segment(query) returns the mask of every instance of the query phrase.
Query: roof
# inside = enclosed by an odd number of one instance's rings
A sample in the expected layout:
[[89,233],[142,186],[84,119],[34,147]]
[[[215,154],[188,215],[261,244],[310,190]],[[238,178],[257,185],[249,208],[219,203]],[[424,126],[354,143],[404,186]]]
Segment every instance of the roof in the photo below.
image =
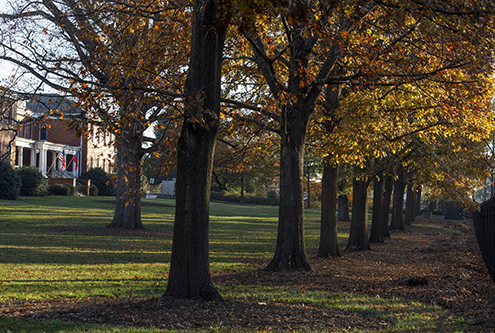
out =
[[67,115],[78,115],[82,113],[82,109],[76,107],[74,102],[70,100],[70,98],[59,95],[44,95],[39,94],[35,95],[27,95],[23,96],[26,101],[26,108],[35,114],[43,115],[49,112],[49,111],[53,111],[54,115],[63,113]]

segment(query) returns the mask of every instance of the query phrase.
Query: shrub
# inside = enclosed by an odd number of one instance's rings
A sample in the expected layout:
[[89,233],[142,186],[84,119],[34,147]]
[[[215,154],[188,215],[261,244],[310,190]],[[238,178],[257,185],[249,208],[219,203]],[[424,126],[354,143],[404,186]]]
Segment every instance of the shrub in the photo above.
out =
[[13,200],[17,199],[19,195],[21,185],[21,181],[15,170],[11,167],[9,163],[1,162],[0,165],[0,199],[4,199]]
[[55,184],[48,187],[48,194],[53,195],[67,196],[71,196],[75,193],[75,189],[72,185],[68,184]]
[[271,190],[267,192],[267,198],[271,200],[276,200],[278,199],[278,195],[276,191],[275,190]]
[[[279,199],[275,191],[275,195],[265,196],[261,194],[255,194],[245,193],[244,198],[244,203],[250,204],[265,205],[279,205]],[[210,191],[210,200],[223,201],[240,203],[240,196],[238,193],[234,193],[225,191]]]
[[90,196],[98,196],[99,191],[97,187],[93,184],[90,185],[90,190],[89,192]]
[[73,186],[69,184],[62,184],[66,189],[67,187],[68,192],[68,196],[73,196],[76,190],[77,189]]
[[35,167],[29,167],[25,166],[16,170],[18,175],[21,179],[21,183],[20,196],[43,196],[47,194],[48,186],[48,179],[43,176],[39,170]]
[[[96,195],[105,196],[115,196],[115,189],[111,177],[101,168],[93,168],[81,174],[80,179],[91,179],[91,185],[97,186],[98,190]],[[91,188],[90,191],[91,193]]]
[[53,184],[55,185],[50,185],[48,189],[48,194],[52,195],[67,196],[71,195],[70,192],[71,191],[69,187],[64,185],[67,185],[65,184]]

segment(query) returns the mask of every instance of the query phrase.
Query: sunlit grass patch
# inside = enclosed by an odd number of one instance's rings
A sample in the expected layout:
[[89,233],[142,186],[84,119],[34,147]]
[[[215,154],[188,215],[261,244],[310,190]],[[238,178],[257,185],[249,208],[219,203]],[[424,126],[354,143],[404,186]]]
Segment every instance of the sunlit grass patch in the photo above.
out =
[[[115,198],[74,197],[23,198],[18,201],[0,201],[0,301],[70,297],[79,298],[100,296],[105,297],[160,297],[165,291],[168,275],[172,244],[172,237],[151,237],[91,234],[65,231],[55,233],[53,226],[103,228],[112,220],[114,205],[107,203]],[[391,299],[342,293],[332,293],[285,287],[239,286],[221,284],[217,287],[223,296],[229,299],[304,305],[313,307],[325,312],[340,311],[353,312],[385,321],[383,331],[396,332],[423,331],[453,331],[465,329],[466,325],[462,319],[452,317],[439,306],[429,305],[397,298]],[[212,276],[255,271],[272,258],[276,244],[278,207],[212,203],[210,211],[210,268]],[[161,331],[153,328],[146,329],[124,328],[45,322],[22,321],[0,317],[0,331],[27,332],[154,332]],[[154,205],[142,206],[142,220],[147,229],[169,233],[173,232],[174,200],[144,199]],[[318,247],[320,226],[318,209],[305,210],[305,237],[307,250],[315,252]],[[349,223],[338,223],[338,235],[341,246],[345,245],[349,230]],[[423,232],[448,233],[452,230],[427,224],[416,227],[428,229]],[[207,332],[236,332],[240,330],[215,326]],[[351,328],[355,332],[367,331],[359,328]]]
[[45,265],[36,264],[24,265],[4,264],[0,273],[0,301],[5,301],[11,299],[33,299],[67,297],[78,297],[76,298],[99,296],[128,297],[134,296],[147,297],[155,297],[164,293],[169,266],[169,263],[148,263],[146,264],[102,264],[98,265],[76,264],[67,264]]

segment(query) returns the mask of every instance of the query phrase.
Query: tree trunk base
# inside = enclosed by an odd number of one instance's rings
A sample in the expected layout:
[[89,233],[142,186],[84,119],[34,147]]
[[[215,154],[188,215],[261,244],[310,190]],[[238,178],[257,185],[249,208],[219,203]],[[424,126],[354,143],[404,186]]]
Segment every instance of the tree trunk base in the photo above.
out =
[[370,237],[369,242],[370,243],[385,243],[383,237],[378,237],[378,236],[376,237]]
[[320,258],[328,258],[333,257],[338,258],[342,257],[342,256],[339,250],[335,251],[337,252],[333,251],[318,252],[317,257]]
[[130,230],[145,230],[145,227],[141,226],[137,226],[133,227],[126,226],[121,223],[116,222],[112,222],[105,227],[107,228],[116,228]]
[[368,244],[368,246],[363,248],[362,246],[348,246],[345,250],[344,252],[354,252],[363,251],[367,251],[371,250],[371,248]]
[[300,260],[293,260],[287,259],[286,261],[276,260],[272,260],[269,265],[260,271],[267,272],[274,272],[276,271],[281,272],[296,271],[307,272],[311,271],[311,267],[306,259]]

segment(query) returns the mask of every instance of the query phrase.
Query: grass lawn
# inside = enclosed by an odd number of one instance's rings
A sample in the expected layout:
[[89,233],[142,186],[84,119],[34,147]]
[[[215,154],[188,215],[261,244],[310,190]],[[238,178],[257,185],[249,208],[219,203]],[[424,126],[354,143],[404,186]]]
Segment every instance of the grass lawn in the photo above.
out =
[[[114,206],[105,202],[113,198],[97,197],[44,197],[40,198],[23,198],[17,201],[0,201],[0,307],[22,300],[50,300],[66,298],[110,297],[115,298],[152,298],[161,296],[165,290],[171,253],[172,237],[161,237],[113,235],[78,232],[60,232],[56,227],[81,227],[90,230],[107,225],[112,219]],[[439,327],[445,327],[445,331],[460,331],[467,328],[463,318],[452,316],[438,305],[427,304],[398,297],[388,299],[346,291],[336,292],[286,285],[234,285],[217,278],[217,288],[226,299],[241,302],[275,303],[311,306],[319,311],[347,311],[387,323],[381,331],[406,332],[418,330],[435,330]],[[214,277],[257,271],[271,259],[275,247],[278,207],[228,204],[213,202],[210,209],[210,244],[211,270]],[[0,332],[163,332],[163,329],[153,327],[141,328],[49,321],[23,320],[8,316],[0,316]],[[173,229],[174,201],[162,199],[143,199],[143,202],[164,204],[164,206],[142,206],[143,225],[148,229],[170,235]],[[305,236],[308,253],[315,253],[319,240],[319,209],[306,210]],[[203,329],[208,332],[236,332],[244,329],[219,325]],[[349,223],[340,223],[339,236],[343,249],[348,235]],[[362,332],[369,329],[350,325],[335,330]],[[425,226],[425,233],[437,232],[437,228]]]

